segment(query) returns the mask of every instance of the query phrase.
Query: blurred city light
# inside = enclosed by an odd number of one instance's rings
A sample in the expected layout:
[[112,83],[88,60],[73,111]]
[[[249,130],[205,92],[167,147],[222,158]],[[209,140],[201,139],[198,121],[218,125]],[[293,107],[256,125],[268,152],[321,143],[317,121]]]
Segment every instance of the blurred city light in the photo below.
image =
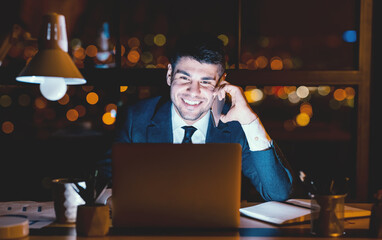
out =
[[91,92],[87,94],[86,99],[86,100],[89,104],[93,105],[97,103],[99,99],[98,94],[94,92]]
[[2,130],[5,134],[9,134],[13,132],[14,130],[14,125],[13,123],[9,121],[6,121],[2,123]]
[[354,30],[348,30],[344,32],[342,36],[344,41],[346,42],[353,43],[357,41],[357,32]]

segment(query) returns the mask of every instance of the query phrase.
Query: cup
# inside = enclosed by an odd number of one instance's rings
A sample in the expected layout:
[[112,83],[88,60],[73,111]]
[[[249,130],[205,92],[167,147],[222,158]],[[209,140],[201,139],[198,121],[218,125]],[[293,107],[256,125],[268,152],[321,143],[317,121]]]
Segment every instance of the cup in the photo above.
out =
[[52,192],[54,204],[54,208],[56,216],[56,222],[61,223],[72,223],[76,222],[77,212],[77,206],[85,204],[85,202],[78,193],[77,194],[78,189],[76,185],[77,184],[85,188],[86,184],[84,180],[79,179],[63,178],[57,179],[52,179]]
[[340,236],[344,234],[344,205],[346,194],[344,195],[312,195],[311,204],[311,233],[314,235],[326,237],[336,237]]
[[97,204],[95,205],[82,205],[78,206],[77,214],[76,229],[77,235],[82,236],[94,237],[98,237],[105,236],[109,231],[110,223],[110,219],[109,206],[101,204]]

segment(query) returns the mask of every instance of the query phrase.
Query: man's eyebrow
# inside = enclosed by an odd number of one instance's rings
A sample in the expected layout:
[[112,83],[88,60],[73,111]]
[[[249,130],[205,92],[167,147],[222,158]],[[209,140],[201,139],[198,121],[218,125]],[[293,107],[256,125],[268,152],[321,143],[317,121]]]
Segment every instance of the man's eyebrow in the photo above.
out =
[[202,80],[206,80],[215,81],[217,80],[213,77],[202,77]]
[[[187,72],[183,70],[177,69],[175,73],[176,74],[181,73],[179,74],[183,74],[189,77],[192,77],[190,76],[192,75]],[[217,80],[213,77],[205,76],[207,77],[202,77],[201,80],[215,81]]]
[[175,74],[180,73],[185,75],[189,77],[191,76],[189,73],[183,70],[179,70],[179,68],[175,73]]

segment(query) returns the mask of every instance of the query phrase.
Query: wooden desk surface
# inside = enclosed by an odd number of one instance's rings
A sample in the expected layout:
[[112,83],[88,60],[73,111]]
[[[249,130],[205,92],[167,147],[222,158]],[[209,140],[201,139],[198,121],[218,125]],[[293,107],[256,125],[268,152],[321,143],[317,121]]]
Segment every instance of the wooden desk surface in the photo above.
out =
[[[129,231],[121,232],[111,228],[108,236],[97,238],[76,237],[75,225],[66,225],[66,226],[54,224],[52,226],[41,229],[30,229],[30,236],[26,239],[35,240],[84,240],[88,239],[107,240],[132,239],[130,240],[154,239],[152,240],[173,239],[188,240],[192,239],[207,240],[219,240],[259,239],[272,240],[295,240],[296,238],[303,239],[318,239],[310,234],[310,222],[302,223],[285,226],[277,226],[242,216],[240,220],[240,228],[236,231],[219,230],[203,231],[192,231],[186,232],[169,230],[171,231],[149,232],[140,233]],[[345,230],[346,234],[336,239],[349,238],[355,240],[368,239],[369,218],[365,218],[351,219],[345,219]],[[370,210],[371,204],[347,204],[347,205]],[[334,239],[332,238],[318,238],[321,239]]]

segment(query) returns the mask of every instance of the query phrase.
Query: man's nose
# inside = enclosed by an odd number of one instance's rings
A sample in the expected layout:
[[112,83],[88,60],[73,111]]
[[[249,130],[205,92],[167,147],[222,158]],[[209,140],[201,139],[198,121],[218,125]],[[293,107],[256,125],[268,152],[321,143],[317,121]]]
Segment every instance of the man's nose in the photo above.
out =
[[190,94],[197,95],[200,93],[200,85],[198,81],[194,81],[190,84],[189,89]]

